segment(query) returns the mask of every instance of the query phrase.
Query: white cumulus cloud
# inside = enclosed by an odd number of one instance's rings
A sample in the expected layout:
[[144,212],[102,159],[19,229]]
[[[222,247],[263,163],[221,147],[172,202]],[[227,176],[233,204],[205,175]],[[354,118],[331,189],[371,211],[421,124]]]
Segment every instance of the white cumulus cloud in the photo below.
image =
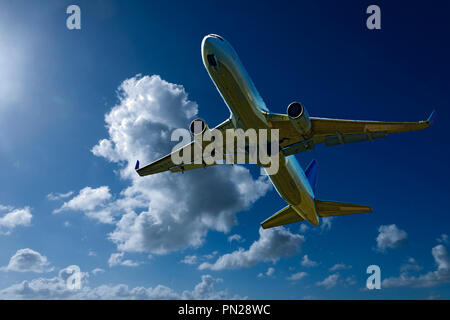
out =
[[97,188],[86,187],[81,190],[77,195],[68,201],[63,203],[61,207],[53,211],[55,213],[59,213],[63,211],[79,211],[83,212],[90,218],[95,219],[103,223],[113,223],[114,221],[110,208],[108,208],[108,203],[112,196],[108,186],[102,186]]
[[101,274],[99,273],[104,273],[105,271],[104,269],[100,268],[96,268],[94,269],[90,272],[94,275]]
[[317,286],[321,286],[328,290],[338,285],[348,286],[350,285],[354,285],[357,283],[356,282],[353,276],[347,277],[343,279],[341,278],[340,274],[336,273],[330,275],[323,280],[316,283]]
[[241,297],[238,295],[229,296],[227,290],[223,290],[217,291],[215,289],[215,284],[224,282],[221,278],[215,278],[210,275],[203,275],[201,278],[201,282],[196,285],[192,291],[183,291],[180,297],[182,299],[208,300],[229,299],[229,298],[234,299],[244,299],[247,297]]
[[52,269],[48,260],[45,256],[41,255],[40,253],[28,248],[20,249],[11,257],[7,266],[1,269],[6,271],[29,272],[35,272],[39,273],[52,271]]
[[13,229],[19,226],[28,226],[31,224],[32,216],[30,208],[28,207],[14,209],[13,207],[7,206],[0,206],[0,234],[7,235],[11,233]]
[[228,239],[228,242],[232,242],[234,241],[238,242],[242,242],[245,240],[238,234],[232,234],[234,235],[230,235],[227,239]]
[[450,282],[450,259],[446,248],[441,244],[440,244],[432,248],[432,255],[435,261],[437,268],[435,271],[431,271],[425,274],[416,276],[410,275],[409,271],[416,271],[420,270],[415,261],[409,261],[409,267],[402,266],[400,276],[398,277],[392,277],[384,279],[382,283],[382,288],[401,287],[417,287],[426,288],[433,287]]
[[188,255],[184,257],[181,261],[182,263],[192,265],[197,263],[198,259],[199,258],[195,255]]
[[335,271],[344,270],[348,270],[352,268],[352,266],[351,265],[347,265],[342,263],[340,263],[333,265],[330,269],[329,267],[329,271]]
[[117,266],[122,266],[135,267],[139,265],[139,263],[135,261],[128,259],[124,259],[124,252],[119,252],[121,253],[115,253],[111,254],[109,260],[108,259],[108,264],[110,267]]
[[415,272],[419,271],[423,268],[422,267],[418,265],[415,259],[411,257],[411,258],[408,259],[407,263],[406,263],[401,266],[400,270],[402,273]]
[[331,230],[332,224],[333,221],[335,217],[326,217],[321,219],[321,223],[320,227],[321,231],[327,231]]
[[269,267],[265,273],[260,273],[258,274],[258,278],[263,278],[264,276],[271,277],[275,272],[275,268],[271,267]]
[[0,299],[38,299],[42,300],[59,299],[67,299],[98,300],[103,299],[114,300],[149,299],[153,300],[160,299],[200,299],[204,300],[209,299],[239,299],[246,298],[236,295],[230,296],[227,290],[216,290],[216,285],[222,283],[222,279],[212,277],[211,275],[203,275],[200,282],[191,290],[186,290],[179,293],[168,287],[160,284],[153,287],[136,287],[130,288],[127,284],[107,285],[102,285],[95,287],[90,287],[88,281],[88,273],[80,272],[81,288],[73,290],[67,284],[68,277],[73,274],[73,270],[80,269],[76,266],[70,266],[60,271],[57,276],[50,278],[40,278],[22,282],[0,290]]
[[301,245],[305,240],[304,236],[292,233],[287,229],[283,227],[271,229],[265,230],[261,228],[259,230],[259,239],[254,242],[249,248],[248,250],[240,249],[231,253],[226,254],[218,258],[215,263],[202,263],[199,267],[200,270],[207,269],[216,270],[233,269],[250,267],[260,262],[265,262],[270,261],[275,262],[282,257],[293,255],[300,250]]
[[70,197],[73,193],[73,191],[70,191],[66,193],[53,193],[53,192],[47,195],[47,198],[50,200],[55,201]]
[[197,103],[189,100],[183,86],[167,82],[156,76],[137,76],[124,81],[119,88],[119,102],[105,117],[108,137],[99,141],[92,149],[93,154],[118,164],[120,176],[130,183],[115,200],[110,197],[109,190],[103,187],[103,197],[93,197],[99,200],[81,201],[80,196],[91,194],[96,190],[88,187],[82,190],[78,196],[64,204],[57,212],[68,209],[83,210],[102,217],[108,222],[109,212],[114,218],[115,228],[107,237],[116,244],[119,252],[141,252],[161,254],[189,247],[197,247],[203,244],[206,234],[211,230],[227,233],[236,222],[236,213],[247,209],[272,187],[267,177],[253,178],[248,169],[241,166],[229,166],[223,165],[200,170],[189,171],[182,174],[165,173],[139,178],[134,169],[135,162],[138,158],[143,165],[170,152],[175,143],[170,141],[171,133],[174,129],[187,127],[198,111]]
[[392,248],[397,248],[406,242],[408,237],[406,232],[398,228],[394,223],[390,225],[382,225],[378,228],[379,233],[376,239],[377,245],[377,251],[383,252],[389,248],[394,249]]
[[302,279],[308,275],[306,272],[298,272],[296,273],[295,273],[288,277],[287,280],[293,281],[297,281]]
[[449,242],[449,238],[447,234],[442,234],[436,239],[439,243],[448,244]]
[[308,255],[304,255],[301,262],[301,265],[305,267],[314,267],[318,265],[319,264],[315,261],[309,259]]
[[338,284],[339,278],[339,274],[333,274],[331,275],[330,275],[323,280],[316,283],[317,286],[322,286],[326,288],[326,289],[330,289],[334,287]]

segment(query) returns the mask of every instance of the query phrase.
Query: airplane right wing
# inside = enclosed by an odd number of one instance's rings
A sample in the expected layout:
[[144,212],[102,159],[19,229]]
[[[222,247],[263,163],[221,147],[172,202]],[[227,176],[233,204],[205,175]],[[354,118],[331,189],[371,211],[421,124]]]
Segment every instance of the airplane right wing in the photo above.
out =
[[353,142],[368,141],[384,137],[392,133],[404,132],[425,129],[430,127],[435,116],[434,110],[427,120],[416,122],[391,122],[373,121],[347,120],[323,118],[311,117],[311,133],[307,136],[302,136],[294,127],[289,119],[288,115],[278,114],[267,114],[272,128],[279,129],[280,141],[280,146],[284,155],[286,156],[313,149],[315,145],[323,143],[327,146],[342,145]]
[[349,120],[344,120],[321,118],[311,118],[315,144],[324,142],[327,146],[369,140],[386,136],[387,134],[411,131],[424,129],[430,127],[434,115],[434,111],[427,121],[411,122],[393,122],[371,121]]

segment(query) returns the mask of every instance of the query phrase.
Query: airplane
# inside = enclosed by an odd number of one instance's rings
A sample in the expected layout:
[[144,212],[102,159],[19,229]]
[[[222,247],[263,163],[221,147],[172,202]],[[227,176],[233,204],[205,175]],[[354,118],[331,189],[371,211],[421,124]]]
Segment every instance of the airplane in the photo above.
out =
[[[318,167],[317,163],[314,159],[304,172],[295,158],[295,154],[314,149],[315,145],[323,143],[327,146],[342,145],[349,143],[378,139],[393,133],[418,130],[430,127],[435,117],[434,110],[427,120],[418,122],[393,122],[346,120],[310,117],[305,107],[299,102],[292,102],[287,108],[287,114],[271,113],[267,107],[232,46],[222,36],[211,34],[204,37],[201,46],[203,63],[209,75],[230,111],[230,117],[215,128],[221,132],[230,129],[279,129],[279,168],[276,174],[268,175],[279,195],[288,203],[285,207],[261,223],[264,229],[285,225],[305,220],[315,226],[319,225],[319,217],[327,217],[372,212],[371,206],[320,200],[315,197]],[[203,163],[184,163],[177,165],[171,159],[172,154],[186,148],[191,148],[195,143],[195,139],[187,145],[141,168],[137,160],[135,168],[140,177],[166,171],[179,172],[210,166]],[[194,130],[194,121],[201,121],[201,134],[210,129],[202,119],[196,119],[188,126],[193,136],[199,133]]]

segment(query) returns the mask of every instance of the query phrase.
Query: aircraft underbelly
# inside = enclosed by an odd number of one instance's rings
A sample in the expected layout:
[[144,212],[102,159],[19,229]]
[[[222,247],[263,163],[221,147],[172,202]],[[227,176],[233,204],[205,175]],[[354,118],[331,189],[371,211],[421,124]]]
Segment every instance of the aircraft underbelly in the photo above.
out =
[[[245,129],[269,129],[269,125],[266,118],[265,114],[269,111],[252,81],[231,46],[227,45],[223,40],[214,36],[205,39],[202,47],[203,61],[208,72],[229,109],[232,114],[232,120],[235,127]],[[274,175],[269,176],[273,184],[282,198],[289,203],[300,216],[314,225],[318,224],[317,212],[315,207],[314,198],[309,191],[297,169],[293,167],[293,163],[280,154],[280,163],[278,172]],[[272,135],[268,131],[268,140]]]
[[277,173],[273,175],[269,175],[272,182],[277,191],[283,199],[287,202],[292,205],[296,205],[300,204],[302,200],[301,191],[300,187],[298,185],[295,180],[292,176],[282,156],[280,156],[280,162],[279,169]]
[[245,129],[249,128],[258,129],[267,129],[268,127],[267,121],[261,110],[259,110],[257,105],[258,103],[250,89],[246,83],[240,79],[223,64],[219,63],[217,70],[214,74],[214,81],[225,102],[229,108],[239,126]]
[[315,225],[319,224],[318,220],[317,213],[313,196],[308,192],[307,188],[300,177],[288,164],[284,156],[280,155],[280,163],[278,172],[274,175],[269,175],[270,178],[279,195],[289,204],[293,207],[296,212],[303,218],[309,222]]

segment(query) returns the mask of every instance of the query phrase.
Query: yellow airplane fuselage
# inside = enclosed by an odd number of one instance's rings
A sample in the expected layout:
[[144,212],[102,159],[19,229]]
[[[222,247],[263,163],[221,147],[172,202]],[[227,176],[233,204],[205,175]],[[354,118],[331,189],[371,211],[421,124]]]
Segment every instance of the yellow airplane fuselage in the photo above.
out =
[[[233,125],[244,130],[251,128],[256,129],[271,129],[270,124],[266,116],[268,109],[248,74],[231,45],[218,35],[208,35],[202,41],[202,56],[204,64],[211,78],[226,104],[230,110]],[[303,171],[294,156],[285,157],[279,152],[279,169],[277,174],[268,175],[279,194],[297,213],[301,217],[314,225],[318,225],[319,221],[313,191]]]

